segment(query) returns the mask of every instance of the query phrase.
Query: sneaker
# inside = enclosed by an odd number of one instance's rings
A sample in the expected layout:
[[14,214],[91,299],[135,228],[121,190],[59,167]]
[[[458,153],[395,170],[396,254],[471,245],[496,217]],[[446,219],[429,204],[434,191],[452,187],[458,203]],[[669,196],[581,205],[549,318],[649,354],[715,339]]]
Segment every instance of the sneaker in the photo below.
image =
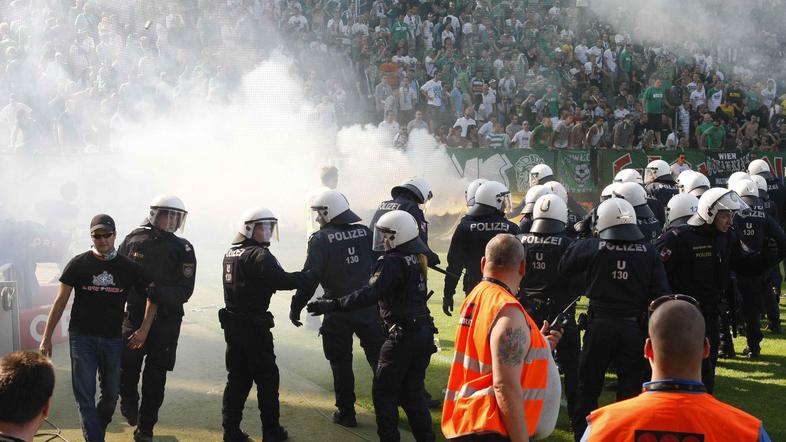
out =
[[278,428],[271,430],[263,430],[263,442],[275,442],[284,441],[288,439],[288,434],[286,430],[282,426],[278,426]]
[[225,431],[223,438],[223,442],[253,442],[253,439],[246,433],[238,430],[238,432],[226,433]]
[[356,416],[354,412],[343,412],[340,410],[336,410],[333,414],[332,419],[333,423],[346,427],[357,427],[357,423]]
[[747,356],[750,358],[758,358],[760,355],[760,350],[755,350],[751,349],[747,346],[746,346],[743,351],[743,355]]
[[125,405],[121,404],[120,410],[122,415],[126,420],[129,426],[136,427],[138,422],[138,409],[136,405],[130,406],[132,405]]
[[153,437],[152,432],[149,432],[141,430],[142,429],[137,428],[134,432],[133,438],[135,442],[151,442],[153,441]]

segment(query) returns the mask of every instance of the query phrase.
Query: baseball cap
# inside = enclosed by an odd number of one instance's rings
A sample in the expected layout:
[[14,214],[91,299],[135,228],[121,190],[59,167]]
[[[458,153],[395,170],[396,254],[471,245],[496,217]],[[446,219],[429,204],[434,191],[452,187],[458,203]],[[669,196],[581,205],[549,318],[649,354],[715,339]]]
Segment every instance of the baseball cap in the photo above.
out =
[[105,214],[98,214],[92,218],[90,225],[90,233],[100,229],[104,229],[113,232],[116,230],[114,221],[109,215]]

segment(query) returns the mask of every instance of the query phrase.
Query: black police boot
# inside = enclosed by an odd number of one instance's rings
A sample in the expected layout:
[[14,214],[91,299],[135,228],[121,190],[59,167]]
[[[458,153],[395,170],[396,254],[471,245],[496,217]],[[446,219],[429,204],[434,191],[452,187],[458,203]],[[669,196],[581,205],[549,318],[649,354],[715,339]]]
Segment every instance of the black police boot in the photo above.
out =
[[233,432],[224,432],[223,441],[226,442],[254,442],[247,433],[240,431],[242,430],[238,430]]
[[334,412],[332,418],[332,422],[339,425],[346,427],[357,427],[357,423],[356,416],[354,411],[343,411],[339,409]]
[[742,353],[750,358],[758,358],[760,355],[760,350],[758,349],[752,349],[748,346],[746,346],[743,351]]
[[153,436],[152,431],[145,430],[138,428],[134,431],[133,438],[134,442],[153,442]]
[[133,427],[137,426],[138,420],[138,408],[135,404],[133,405],[125,405],[121,403],[121,408],[120,406],[122,416],[124,417],[129,425]]
[[769,323],[768,327],[767,327],[770,332],[774,334],[780,334],[781,332],[781,326],[779,321],[775,322],[776,321],[773,321]]
[[263,442],[276,442],[283,441],[287,440],[288,436],[287,432],[280,424],[277,428],[269,430],[264,428],[263,433]]

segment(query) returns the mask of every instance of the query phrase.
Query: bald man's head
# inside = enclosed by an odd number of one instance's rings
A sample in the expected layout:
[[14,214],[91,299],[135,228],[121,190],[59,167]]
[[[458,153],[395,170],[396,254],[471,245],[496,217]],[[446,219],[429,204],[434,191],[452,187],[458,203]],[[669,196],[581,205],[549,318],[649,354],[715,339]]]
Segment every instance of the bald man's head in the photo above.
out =
[[670,374],[683,372],[687,366],[700,365],[704,355],[705,329],[705,321],[697,307],[685,301],[679,300],[671,300],[662,304],[654,311],[649,320],[649,334],[653,352],[653,364],[658,366],[661,372]]
[[516,271],[524,259],[524,249],[521,243],[512,234],[498,234],[489,241],[485,249],[485,264],[486,268],[492,271]]

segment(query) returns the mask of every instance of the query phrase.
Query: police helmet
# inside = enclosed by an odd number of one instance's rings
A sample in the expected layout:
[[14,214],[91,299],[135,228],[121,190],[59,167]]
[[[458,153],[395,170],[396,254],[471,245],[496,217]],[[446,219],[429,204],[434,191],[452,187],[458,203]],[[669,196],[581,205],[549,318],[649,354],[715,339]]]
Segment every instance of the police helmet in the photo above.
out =
[[762,176],[758,175],[751,175],[751,180],[756,184],[759,191],[759,197],[766,201],[769,200],[768,190],[768,186],[766,180]]
[[468,214],[476,216],[500,212],[505,213],[507,209],[511,206],[511,198],[509,189],[504,184],[494,181],[487,181],[479,186],[475,194],[475,205],[469,210]]
[[316,220],[322,224],[330,223],[339,224],[346,224],[356,222],[362,219],[351,211],[349,205],[348,201],[342,193],[334,190],[329,190],[321,193],[314,199],[311,205],[311,210],[317,212],[316,216]]
[[759,195],[758,187],[752,180],[746,179],[742,179],[736,181],[730,190],[732,190],[738,194],[746,204],[750,205],[754,204]]
[[764,160],[760,159],[752,160],[747,169],[748,174],[753,175],[761,175],[764,179],[769,179],[773,176],[769,164]]
[[413,195],[417,203],[424,204],[431,199],[433,195],[429,184],[423,177],[411,177],[391,189],[391,195],[394,199],[403,192],[408,192]]
[[551,193],[550,189],[544,185],[535,185],[530,187],[525,196],[525,204],[523,208],[521,213],[525,215],[531,215],[533,212],[535,203],[539,197]]
[[687,224],[694,226],[699,226],[713,223],[718,212],[725,210],[735,212],[748,209],[748,205],[742,200],[736,192],[722,188],[711,188],[702,194],[699,200],[697,213],[688,220]]
[[702,194],[710,188],[710,183],[708,178],[702,173],[694,172],[696,173],[691,174],[680,180],[679,186],[681,193],[690,193],[697,197],[701,197]]
[[568,200],[568,196],[566,188],[562,184],[557,181],[551,181],[544,184],[552,193],[558,196],[567,204]]
[[551,234],[564,232],[567,222],[568,211],[566,202],[557,195],[553,194],[549,194],[539,197],[534,205],[533,222],[530,231],[536,233]]
[[727,180],[727,189],[734,190],[734,185],[737,181],[742,180],[752,180],[749,174],[745,172],[738,171],[731,174]]
[[641,175],[637,170],[633,169],[623,169],[616,174],[614,178],[613,182],[619,183],[630,182],[639,184],[643,186],[643,181]]
[[426,244],[420,239],[418,225],[414,217],[406,211],[399,210],[395,210],[383,214],[378,220],[374,227],[374,233],[373,250],[381,252],[396,249],[404,252],[415,253],[424,253],[428,251]]
[[476,192],[480,185],[488,181],[488,180],[481,178],[474,180],[470,182],[465,191],[465,198],[467,207],[472,207],[475,203],[475,196]]
[[666,228],[674,227],[686,224],[688,219],[696,213],[697,213],[699,200],[697,197],[689,193],[684,193],[673,196],[669,201],[666,208]]
[[653,182],[657,179],[663,177],[667,177],[671,180],[671,170],[669,164],[665,161],[660,159],[652,161],[645,166],[644,182],[647,184]]
[[551,167],[545,164],[539,164],[533,167],[532,167],[529,173],[529,185],[532,186],[543,183],[543,180],[550,176],[553,176],[553,171]]
[[602,202],[608,199],[613,197],[613,193],[616,188],[620,183],[613,183],[604,187],[604,188],[601,193],[600,198],[600,202]]
[[188,213],[181,199],[176,196],[167,194],[163,194],[154,198],[149,207],[149,212],[147,220],[150,224],[164,231],[172,233],[179,231],[183,231]]
[[[277,219],[269,209],[262,207],[248,209],[242,213],[238,228],[238,232],[231,243],[236,244],[241,243],[247,239],[252,239],[258,243],[269,244],[273,238],[278,242],[278,236]],[[262,229],[256,230],[256,225],[261,225]]]
[[683,193],[682,186],[687,178],[688,177],[693,174],[698,172],[688,169],[688,170],[681,171],[676,180],[677,187],[680,193]]
[[622,182],[616,187],[613,192],[614,197],[623,199],[630,203],[634,208],[637,218],[641,219],[651,218],[655,216],[647,203],[647,197],[646,192],[642,186],[632,182]]
[[598,206],[597,211],[596,228],[600,239],[609,240],[635,241],[643,239],[644,236],[638,227],[635,211],[632,205],[627,201],[623,199],[614,197],[603,202]]

